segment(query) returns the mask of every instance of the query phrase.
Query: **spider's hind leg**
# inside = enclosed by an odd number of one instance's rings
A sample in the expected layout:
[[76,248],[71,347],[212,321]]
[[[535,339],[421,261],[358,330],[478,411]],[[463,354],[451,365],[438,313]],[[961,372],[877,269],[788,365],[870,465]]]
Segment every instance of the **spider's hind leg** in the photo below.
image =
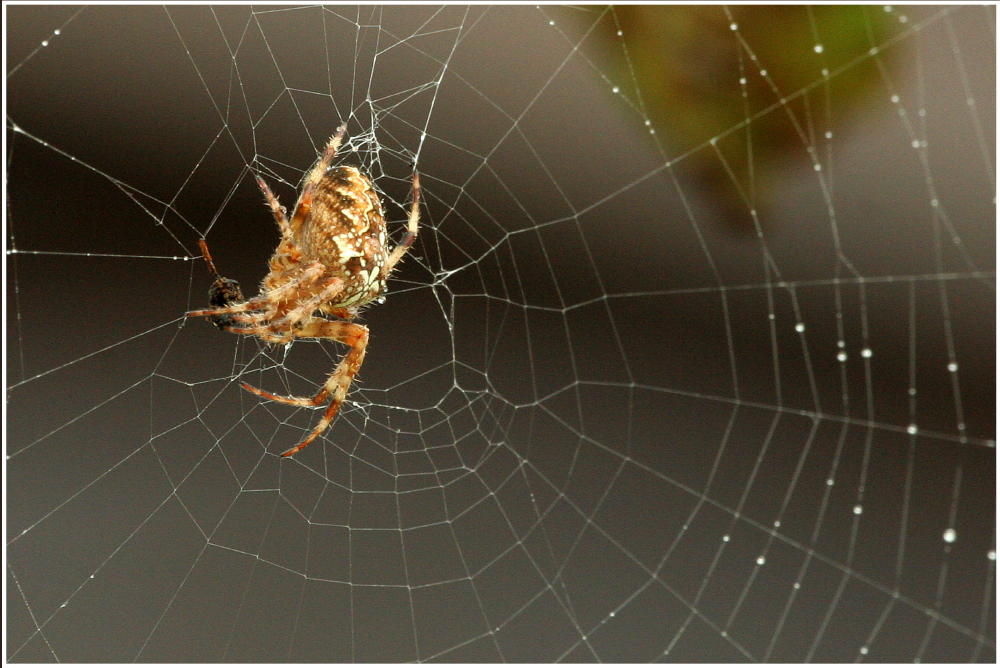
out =
[[347,344],[351,348],[341,360],[320,391],[313,398],[287,397],[279,397],[244,384],[245,389],[266,398],[293,405],[304,406],[314,406],[320,404],[332,395],[332,399],[324,414],[307,437],[296,446],[282,453],[283,457],[291,456],[307,446],[328,428],[336,416],[364,359],[369,336],[368,327],[350,322],[315,319],[306,323],[298,336],[310,338],[328,338]]
[[317,186],[319,184],[340,147],[347,130],[347,122],[340,126],[336,132],[329,140],[322,155],[311,170],[306,178],[290,224],[293,228],[299,225],[308,218],[311,208],[314,193]]
[[258,186],[264,196],[267,203],[278,226],[283,238],[291,238],[291,231],[284,207],[280,205],[278,200],[262,177],[258,175],[255,178]]
[[305,397],[285,396],[276,395],[243,382],[241,386],[243,389],[269,400],[295,406],[308,407],[315,407],[323,404],[328,396],[329,392],[324,386],[317,394],[310,398]]

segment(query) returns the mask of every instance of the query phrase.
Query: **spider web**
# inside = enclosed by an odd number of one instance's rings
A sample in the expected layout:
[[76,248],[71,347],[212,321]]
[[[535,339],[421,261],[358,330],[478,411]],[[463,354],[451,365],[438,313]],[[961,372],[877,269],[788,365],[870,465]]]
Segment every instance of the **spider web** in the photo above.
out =
[[[625,29],[625,9],[596,6],[168,7],[9,7],[7,43],[6,221],[7,241],[7,660],[12,661],[991,661],[995,660],[994,229],[994,9],[987,7],[855,7],[864,47],[836,61],[823,45],[843,29],[826,7],[798,8],[812,25],[815,46],[786,45],[786,54],[811,66],[808,84],[785,90],[764,55],[767,45],[721,5],[696,29],[723,35],[718,93],[743,95],[736,122],[721,124],[667,96],[676,125],[658,122],[653,85],[641,75],[638,32]],[[240,389],[241,381],[278,393],[308,394],[323,382],[344,350],[331,342],[268,346],[181,316],[205,303],[210,278],[196,244],[206,237],[220,271],[252,294],[278,235],[252,179],[263,174],[286,206],[328,135],[346,119],[349,139],[338,160],[366,168],[383,195],[394,239],[403,233],[413,165],[425,188],[420,237],[391,283],[387,301],[364,312],[373,336],[365,365],[334,426],[294,458],[277,457],[312,428],[319,413],[266,402]],[[849,105],[845,81],[863,72],[874,82],[871,94]],[[795,139],[785,151],[767,155],[772,122]],[[704,128],[680,137],[684,113],[699,115]],[[698,8],[663,7],[679,26]]]

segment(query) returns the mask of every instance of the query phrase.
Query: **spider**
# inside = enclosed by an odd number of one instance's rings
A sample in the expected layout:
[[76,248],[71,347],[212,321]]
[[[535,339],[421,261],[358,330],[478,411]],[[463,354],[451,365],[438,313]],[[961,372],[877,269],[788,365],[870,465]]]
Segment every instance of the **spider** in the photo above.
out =
[[186,312],[185,317],[205,316],[219,328],[238,334],[255,336],[268,343],[285,344],[297,338],[333,339],[350,347],[318,392],[312,397],[279,396],[242,382],[243,389],[270,400],[301,407],[319,407],[330,398],[325,413],[305,439],[281,454],[284,458],[296,454],[323,433],[334,420],[364,359],[369,338],[369,328],[354,322],[362,307],[379,298],[385,290],[388,277],[416,239],[419,223],[419,176],[415,171],[412,180],[412,199],[405,238],[389,252],[382,204],[369,176],[352,166],[330,167],[347,131],[344,123],[330,139],[322,155],[308,173],[290,219],[262,177],[255,178],[282,235],[269,263],[269,270],[256,297],[244,301],[237,282],[223,277],[216,271],[204,239],[199,241],[205,261],[216,279],[209,291],[211,308]]

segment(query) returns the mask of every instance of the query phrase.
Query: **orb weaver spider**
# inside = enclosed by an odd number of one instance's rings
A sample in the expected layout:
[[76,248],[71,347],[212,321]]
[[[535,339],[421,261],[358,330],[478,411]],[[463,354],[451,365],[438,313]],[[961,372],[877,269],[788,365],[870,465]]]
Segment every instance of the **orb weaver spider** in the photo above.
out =
[[281,454],[288,458],[307,446],[328,428],[335,418],[364,359],[369,338],[369,328],[353,322],[361,308],[383,295],[388,277],[416,239],[419,225],[420,178],[415,171],[412,178],[412,198],[406,235],[389,253],[383,207],[370,177],[353,166],[330,167],[347,131],[344,123],[330,139],[319,159],[308,173],[290,219],[262,177],[255,178],[281,232],[281,239],[269,262],[269,270],[256,297],[244,301],[237,282],[223,277],[217,272],[204,239],[198,241],[207,264],[216,279],[209,291],[211,308],[186,312],[185,317],[207,316],[217,327],[238,334],[255,336],[268,343],[284,344],[298,338],[333,339],[350,347],[318,392],[312,397],[279,396],[242,382],[243,389],[269,400],[301,407],[318,407],[330,400],[324,414],[304,440]]

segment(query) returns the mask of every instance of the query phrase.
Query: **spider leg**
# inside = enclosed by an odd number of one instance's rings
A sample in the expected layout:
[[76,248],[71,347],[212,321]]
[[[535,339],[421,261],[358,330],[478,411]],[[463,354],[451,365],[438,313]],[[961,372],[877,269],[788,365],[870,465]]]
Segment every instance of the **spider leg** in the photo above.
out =
[[309,407],[314,407],[323,404],[329,393],[325,386],[315,395],[310,398],[304,397],[286,396],[276,395],[243,382],[241,386],[243,389],[269,400],[296,406]]
[[194,317],[233,314],[258,309],[267,304],[268,300],[264,297],[257,297],[248,301],[223,307],[210,309],[190,311],[185,313],[185,317]]
[[229,326],[224,328],[231,333],[256,336],[264,341],[268,343],[282,345],[287,344],[296,337],[293,331],[283,335],[272,334],[266,326],[259,326],[243,328]]
[[403,257],[415,240],[418,232],[419,220],[419,211],[420,189],[419,177],[418,173],[414,172],[412,184],[412,201],[408,224],[407,233],[401,243],[395,247],[388,259],[383,270],[386,276],[391,272],[393,268]]
[[230,320],[240,323],[252,324],[256,326],[262,321],[267,319],[267,313],[262,311],[255,311],[251,312],[244,312],[233,314]]
[[265,198],[272,212],[274,218],[278,226],[283,238],[291,238],[291,229],[287,220],[284,209],[263,178],[258,175],[255,177],[258,186]]
[[314,398],[332,395],[332,400],[322,417],[304,440],[292,448],[282,453],[283,457],[291,456],[307,446],[327,429],[336,416],[364,359],[369,336],[368,328],[354,323],[316,319],[305,324],[299,335],[303,337],[330,338],[348,344],[350,348],[326,382],[323,388]]
[[322,179],[339,148],[346,133],[347,125],[345,121],[330,139],[321,157],[310,171],[304,183],[303,189],[294,211],[290,226],[295,228],[308,218],[310,211],[315,189]]

